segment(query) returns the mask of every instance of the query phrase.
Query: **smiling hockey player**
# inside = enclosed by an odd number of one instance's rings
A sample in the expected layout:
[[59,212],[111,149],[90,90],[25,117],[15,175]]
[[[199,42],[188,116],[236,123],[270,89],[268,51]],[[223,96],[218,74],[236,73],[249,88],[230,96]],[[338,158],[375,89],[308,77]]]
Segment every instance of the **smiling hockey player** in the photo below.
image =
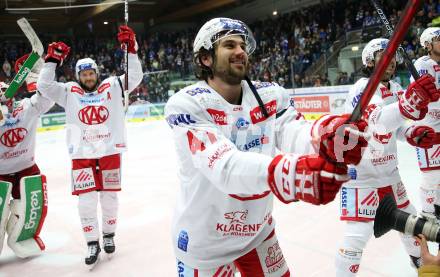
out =
[[[275,234],[272,214],[273,194],[286,203],[300,200],[317,205],[329,203],[333,200],[342,183],[348,179],[346,164],[359,162],[361,158],[361,148],[367,144],[364,139],[356,140],[346,149],[342,149],[340,143],[344,138],[335,135],[336,129],[345,123],[349,116],[324,116],[312,125],[304,120],[290,103],[288,92],[274,83],[251,82],[246,76],[249,68],[249,56],[255,50],[256,42],[249,28],[242,21],[226,18],[216,18],[205,23],[199,31],[194,42],[194,59],[200,81],[194,85],[184,88],[169,100],[165,108],[167,121],[173,130],[179,163],[179,173],[181,189],[172,226],[173,241],[179,276],[232,276],[235,271],[239,271],[243,277],[258,276],[291,276]],[[317,155],[312,147],[312,133],[314,145],[321,145],[320,152],[323,156]],[[360,122],[350,126],[363,130],[367,124]],[[322,156],[342,162],[339,166],[325,160]],[[288,154],[275,155],[276,148]]]
[[[49,45],[45,61],[37,86],[41,93],[65,108],[67,128],[67,142],[69,153],[72,159],[72,195],[78,195],[78,208],[82,227],[88,247],[88,254],[84,262],[92,268],[96,264],[101,250],[99,242],[99,227],[97,213],[97,206],[99,197],[102,213],[102,226],[104,251],[111,255],[115,250],[114,239],[117,221],[118,202],[117,191],[121,191],[121,153],[126,150],[126,141],[123,100],[123,86],[126,75],[110,77],[99,83],[99,72],[96,62],[89,58],[79,59],[75,67],[77,82],[61,83],[54,81],[56,66],[62,64],[67,56],[70,48],[62,42],[55,42]],[[141,81],[143,75],[141,65],[137,55],[137,46],[135,34],[128,26],[121,26],[118,35],[118,40],[123,46],[128,45],[128,91],[135,89]]]

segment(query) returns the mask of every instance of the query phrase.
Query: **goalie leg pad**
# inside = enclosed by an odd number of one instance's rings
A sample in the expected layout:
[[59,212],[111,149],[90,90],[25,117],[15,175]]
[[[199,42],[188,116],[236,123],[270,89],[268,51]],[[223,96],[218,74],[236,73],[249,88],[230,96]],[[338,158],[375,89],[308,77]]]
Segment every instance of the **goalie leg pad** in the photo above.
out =
[[0,253],[1,255],[5,235],[7,220],[9,216],[10,210],[9,204],[10,194],[11,196],[12,183],[4,181],[0,181]]
[[12,201],[11,208],[11,215],[7,224],[8,241],[8,245],[18,257],[23,258],[39,254],[45,249],[45,245],[39,236],[41,230],[47,213],[47,202],[46,179],[45,175],[36,175],[34,176],[23,177],[20,182],[20,189],[21,199],[16,199]]

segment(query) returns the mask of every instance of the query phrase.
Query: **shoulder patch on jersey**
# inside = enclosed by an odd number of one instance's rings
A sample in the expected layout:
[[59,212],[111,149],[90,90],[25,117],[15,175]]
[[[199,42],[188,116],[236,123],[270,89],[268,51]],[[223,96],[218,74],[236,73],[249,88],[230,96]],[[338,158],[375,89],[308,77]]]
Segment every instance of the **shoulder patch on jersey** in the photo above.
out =
[[84,94],[84,90],[81,88],[77,86],[73,86],[75,85],[71,86],[71,88],[70,92],[72,93],[76,93],[80,95],[83,95]]
[[188,125],[196,123],[196,121],[192,118],[190,114],[169,114],[171,115],[167,116],[166,120],[170,127],[173,128],[173,126],[177,126],[180,124]]
[[100,85],[97,90],[98,94],[102,93],[103,91],[107,89],[111,86],[110,83],[104,83]]

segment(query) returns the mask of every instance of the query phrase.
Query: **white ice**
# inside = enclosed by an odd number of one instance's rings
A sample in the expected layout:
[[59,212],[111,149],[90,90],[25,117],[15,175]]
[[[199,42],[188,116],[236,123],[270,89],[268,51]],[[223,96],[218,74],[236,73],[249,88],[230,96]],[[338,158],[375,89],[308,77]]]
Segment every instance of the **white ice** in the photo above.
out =
[[[149,122],[128,124],[129,151],[123,155],[123,190],[120,194],[120,204],[119,221],[116,237],[116,253],[112,260],[103,259],[91,273],[85,266],[83,260],[86,253],[86,247],[77,213],[77,197],[70,194],[70,162],[64,140],[65,130],[38,133],[36,159],[41,171],[47,176],[48,188],[49,210],[41,236],[46,245],[46,250],[41,256],[25,259],[17,258],[5,243],[0,259],[0,277],[15,276],[25,277],[54,276],[58,277],[71,276],[150,276],[154,277],[177,276],[175,259],[172,250],[170,235],[170,225],[175,199],[179,191],[174,147],[169,128],[164,121]],[[277,235],[290,269],[292,276],[334,276],[334,257],[343,226],[339,220],[338,200],[328,205],[318,207],[302,203],[294,203],[286,206],[276,201],[274,215],[277,222]],[[410,267],[408,257],[401,243],[397,232],[392,231],[379,239],[372,238],[366,248],[358,276],[365,277],[393,276],[406,277],[417,276],[416,271]],[[401,174],[412,202],[419,208],[418,186],[420,181],[415,151],[404,143],[399,143],[399,153]]]

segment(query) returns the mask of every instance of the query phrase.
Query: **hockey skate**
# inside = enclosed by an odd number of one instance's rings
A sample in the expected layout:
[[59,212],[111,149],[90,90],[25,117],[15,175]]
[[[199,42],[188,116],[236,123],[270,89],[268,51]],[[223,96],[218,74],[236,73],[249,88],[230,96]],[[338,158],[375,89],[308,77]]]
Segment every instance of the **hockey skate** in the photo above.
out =
[[103,233],[103,246],[105,253],[106,253],[108,258],[110,259],[112,258],[115,251],[114,235],[116,235],[113,233]]
[[99,243],[99,241],[92,241],[87,243],[88,247],[88,255],[85,259],[85,264],[88,266],[89,270],[92,270],[96,265],[99,261],[99,255],[101,251]]

